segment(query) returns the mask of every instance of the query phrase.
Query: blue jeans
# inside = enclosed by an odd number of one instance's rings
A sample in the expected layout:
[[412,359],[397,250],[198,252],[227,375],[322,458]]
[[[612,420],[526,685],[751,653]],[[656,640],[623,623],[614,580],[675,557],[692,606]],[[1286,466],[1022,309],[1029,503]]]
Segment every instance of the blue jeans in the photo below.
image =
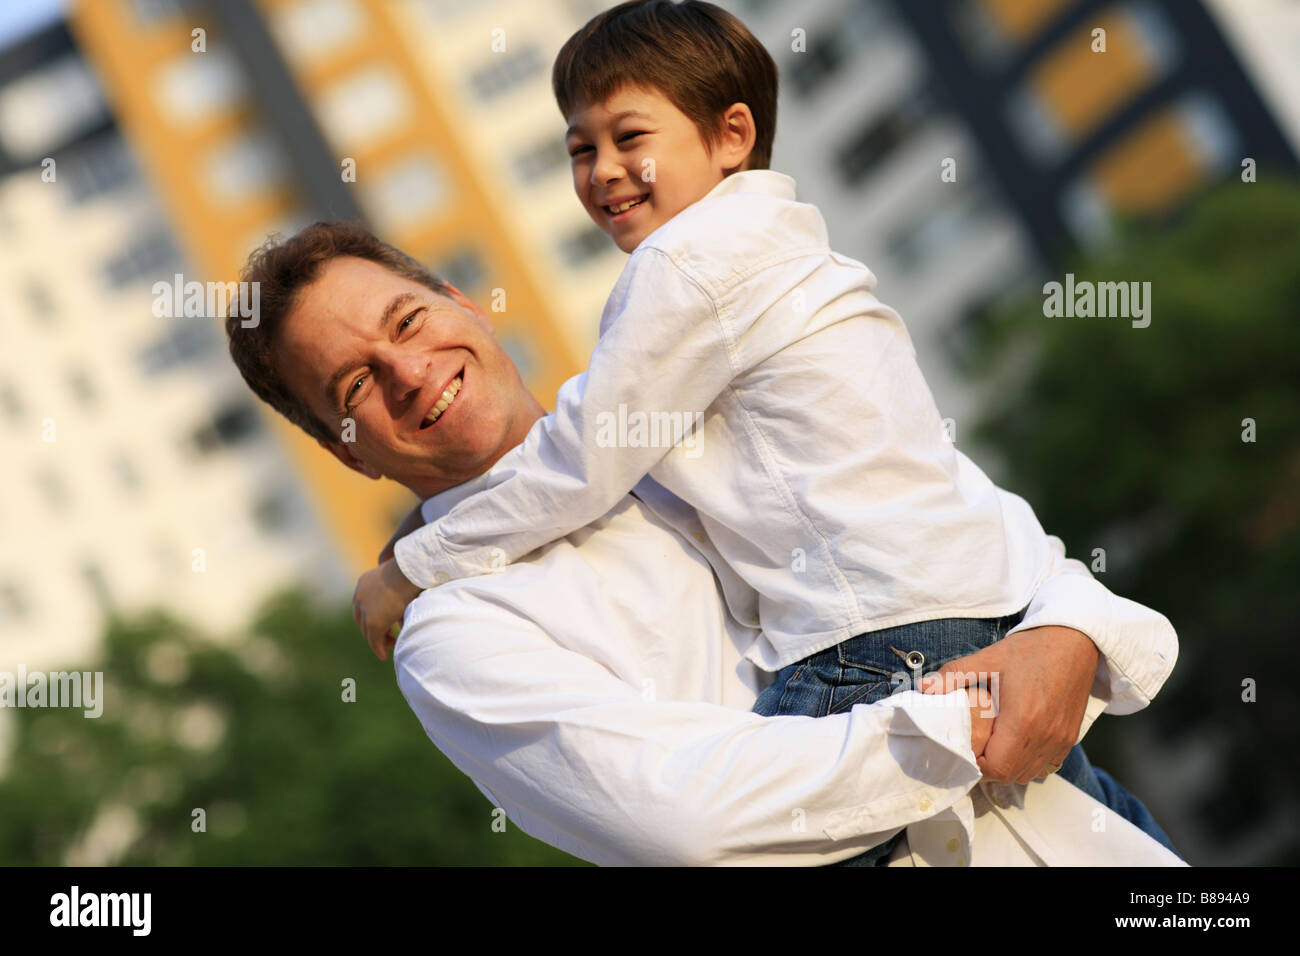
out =
[[[774,683],[760,694],[752,710],[765,716],[788,715],[824,716],[844,712],[858,704],[872,704],[895,692],[912,688],[920,677],[957,658],[969,655],[998,641],[1023,619],[1024,611],[1004,617],[988,619],[941,619],[900,626],[859,635],[780,670]],[[1081,746],[1074,746],[1057,774],[1105,805],[1173,851],[1172,843],[1140,801],[1102,770],[1093,768]],[[903,834],[899,834],[884,843],[837,865],[860,866],[883,865]]]

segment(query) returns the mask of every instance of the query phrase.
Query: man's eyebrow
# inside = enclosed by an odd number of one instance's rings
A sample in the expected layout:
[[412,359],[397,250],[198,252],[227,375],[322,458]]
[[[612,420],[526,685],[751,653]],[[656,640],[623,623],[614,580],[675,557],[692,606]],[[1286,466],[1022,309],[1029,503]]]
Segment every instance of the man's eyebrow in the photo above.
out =
[[[615,122],[626,118],[633,117],[649,120],[653,118],[648,114],[638,110],[627,110],[616,114],[613,118]],[[578,124],[574,123],[567,128],[565,134],[566,139],[576,131]]]
[[[388,304],[380,318],[378,325],[380,332],[384,330],[398,312],[405,306],[419,297],[414,293],[408,291],[397,295]],[[330,377],[325,387],[325,397],[332,407],[342,406],[337,394],[337,390],[342,380],[346,377],[353,366],[349,363],[338,368]]]

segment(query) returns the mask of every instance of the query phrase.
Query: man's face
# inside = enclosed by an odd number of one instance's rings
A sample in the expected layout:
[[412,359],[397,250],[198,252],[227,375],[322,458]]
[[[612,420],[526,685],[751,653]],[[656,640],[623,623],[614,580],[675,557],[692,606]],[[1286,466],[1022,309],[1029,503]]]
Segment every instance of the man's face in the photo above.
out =
[[[621,250],[630,254],[643,239],[695,201],[699,200],[724,179],[729,155],[723,150],[709,150],[695,124],[657,89],[627,85],[601,103],[579,102],[567,118],[570,125],[566,138],[576,194],[597,226],[610,235]],[[639,203],[617,214],[612,210],[631,200]]]
[[[286,384],[340,439],[324,446],[348,466],[371,477],[390,476],[424,498],[480,474],[521,440],[543,410],[526,390],[513,363],[493,337],[491,323],[484,311],[454,289],[452,299],[367,259],[340,257],[325,262],[315,280],[300,292],[276,337],[277,366]],[[347,419],[354,421],[355,441],[345,441]],[[447,394],[453,398],[439,415],[437,405]]]

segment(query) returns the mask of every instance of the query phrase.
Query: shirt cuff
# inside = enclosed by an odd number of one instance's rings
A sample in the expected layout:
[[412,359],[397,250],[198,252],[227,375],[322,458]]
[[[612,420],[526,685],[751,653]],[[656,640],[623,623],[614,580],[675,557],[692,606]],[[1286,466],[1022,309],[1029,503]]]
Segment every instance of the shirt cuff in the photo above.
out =
[[408,535],[395,542],[393,551],[396,562],[404,577],[414,585],[426,589],[446,583],[452,578],[444,568],[451,564],[434,532],[426,525],[419,536],[427,540],[418,540],[416,534]]
[[1101,654],[1084,725],[1103,712],[1118,715],[1131,714],[1147,706],[1169,677],[1177,658],[1177,634],[1166,617],[1133,601],[1116,596],[1088,574],[1062,574],[1048,579],[1040,589],[1030,613],[1008,635],[1039,626],[1064,626],[1080,631],[1092,640]]
[[[907,761],[908,770],[916,778],[916,786],[889,798],[840,809],[825,815],[823,833],[832,840],[853,839],[868,833],[896,831],[901,827],[939,814],[960,801],[979,780],[982,774],[970,745],[971,728],[968,696],[964,688],[947,694],[924,694],[914,691],[903,692],[873,706],[892,703],[894,710],[888,731],[891,737],[924,739],[904,746],[927,747],[927,743],[937,745],[939,749],[928,748],[924,759]],[[866,780],[867,790],[879,786],[879,781]]]

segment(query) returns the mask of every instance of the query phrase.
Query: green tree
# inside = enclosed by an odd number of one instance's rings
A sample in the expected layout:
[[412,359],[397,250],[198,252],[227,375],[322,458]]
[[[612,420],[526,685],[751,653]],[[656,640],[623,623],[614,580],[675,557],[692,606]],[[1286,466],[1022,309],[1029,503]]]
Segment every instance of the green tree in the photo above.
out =
[[[434,748],[398,690],[391,669],[370,658],[347,611],[334,607],[322,612],[297,592],[271,601],[245,641],[217,646],[162,614],[112,623],[97,668],[105,673],[104,711],[97,720],[71,709],[19,710],[9,771],[0,782],[0,860],[8,864],[61,864],[72,858],[128,864],[309,865],[572,864],[576,860],[525,835],[511,823],[493,830],[493,807],[471,782]],[[343,701],[343,681],[356,681],[355,703]],[[205,831],[195,832],[195,808],[204,810]],[[126,845],[109,851],[115,839]]]
[[[1220,186],[1168,224],[1126,228],[1116,245],[1065,267],[1079,280],[1151,282],[1151,323],[1142,329],[1121,318],[1045,318],[1042,295],[987,320],[977,338],[977,374],[996,392],[975,436],[1008,463],[1006,487],[1028,498],[1047,529],[1063,538],[1070,553],[1091,564],[1094,547],[1105,550],[1106,573],[1098,576],[1115,592],[1163,611],[1180,633],[1180,662],[1150,716],[1168,738],[1206,739],[1218,733],[1231,742],[1215,783],[1196,813],[1210,840],[1227,840],[1266,813],[1300,804],[1300,765],[1293,756],[1300,709],[1294,679],[1300,623],[1300,305],[1300,190],[1294,183],[1262,182]],[[1102,721],[1089,744],[1118,755],[1119,721]],[[1271,862],[1300,860],[1300,845],[1277,845]],[[1256,703],[1243,702],[1245,681],[1254,681]]]

